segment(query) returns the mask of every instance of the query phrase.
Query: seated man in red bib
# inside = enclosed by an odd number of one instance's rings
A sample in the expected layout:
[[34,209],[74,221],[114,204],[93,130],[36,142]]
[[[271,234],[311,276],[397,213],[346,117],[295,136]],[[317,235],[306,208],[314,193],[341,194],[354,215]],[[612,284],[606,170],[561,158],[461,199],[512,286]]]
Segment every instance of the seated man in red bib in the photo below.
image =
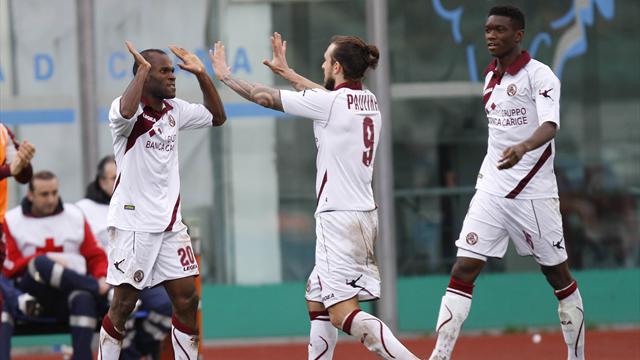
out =
[[90,228],[81,211],[73,204],[63,203],[58,193],[58,178],[50,171],[41,171],[34,174],[29,184],[29,190],[21,205],[8,211],[5,217],[4,229],[7,245],[7,257],[4,264],[3,272],[6,277],[16,279],[18,289],[33,295],[42,306],[43,315],[56,317],[61,321],[69,321],[73,348],[73,359],[92,359],[91,342],[97,326],[98,316],[106,310],[106,294],[109,288],[105,280],[107,269],[107,258],[105,252],[98,246]]

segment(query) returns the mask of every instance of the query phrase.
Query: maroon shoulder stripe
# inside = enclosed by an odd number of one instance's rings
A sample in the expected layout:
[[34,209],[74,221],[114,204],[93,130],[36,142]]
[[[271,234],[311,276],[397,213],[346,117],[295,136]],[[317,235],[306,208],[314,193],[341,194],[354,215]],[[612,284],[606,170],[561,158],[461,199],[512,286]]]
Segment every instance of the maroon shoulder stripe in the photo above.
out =
[[148,120],[143,117],[144,113],[139,115],[127,140],[126,148],[125,150],[125,154],[134,146],[137,139],[151,129],[152,129],[153,123],[152,121]]
[[539,159],[531,170],[518,184],[509,194],[507,194],[506,198],[512,199],[516,197],[526,186],[537,172],[539,171],[542,166],[552,154],[552,149],[551,144],[549,144]]
[[177,213],[180,201],[180,195],[178,195],[176,202],[174,206],[172,216],[169,224],[165,230],[163,231],[171,231],[173,226],[175,222],[177,217]]
[[318,195],[317,200],[317,204],[318,204],[325,186],[328,180],[327,170],[325,170],[324,176],[322,182]]

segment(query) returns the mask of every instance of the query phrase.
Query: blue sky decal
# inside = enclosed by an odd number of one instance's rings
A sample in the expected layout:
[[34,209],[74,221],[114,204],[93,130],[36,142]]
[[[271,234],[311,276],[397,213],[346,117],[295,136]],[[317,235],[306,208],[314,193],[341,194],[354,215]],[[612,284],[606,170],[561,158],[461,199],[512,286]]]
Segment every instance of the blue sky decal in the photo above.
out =
[[[552,68],[557,76],[561,79],[565,64],[570,59],[585,54],[588,46],[586,27],[594,24],[596,13],[600,14],[603,18],[609,21],[615,16],[615,0],[573,0],[569,9],[562,17],[549,23],[550,30],[566,29],[560,36],[555,45],[549,32],[541,31],[533,37],[528,51],[534,58],[541,44],[548,47],[555,46]],[[464,11],[463,5],[451,10],[445,9],[440,0],[431,0],[434,9],[438,16],[450,23],[453,40],[458,44],[464,43],[460,28],[461,18]],[[475,46],[469,42],[465,47],[470,81],[477,82],[479,73],[475,58]]]

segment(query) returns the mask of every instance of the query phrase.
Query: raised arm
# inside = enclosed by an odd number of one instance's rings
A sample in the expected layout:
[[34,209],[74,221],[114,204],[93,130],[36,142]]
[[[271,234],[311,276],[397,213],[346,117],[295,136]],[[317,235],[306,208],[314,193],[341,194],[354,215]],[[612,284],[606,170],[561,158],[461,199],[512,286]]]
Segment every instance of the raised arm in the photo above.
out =
[[214,46],[214,50],[209,50],[209,55],[217,78],[234,91],[246,99],[262,106],[283,112],[283,108],[279,90],[271,87],[238,79],[232,76],[230,69],[226,62],[226,56],[224,46],[219,40]]
[[289,81],[293,88],[299,91],[316,88],[324,90],[324,87],[298,74],[292,69],[288,65],[286,58],[286,50],[287,42],[283,41],[281,36],[278,32],[274,32],[274,34],[271,38],[273,56],[271,61],[265,59],[263,62],[271,71]]
[[201,60],[196,55],[176,46],[169,46],[170,50],[179,58],[183,61],[183,64],[178,64],[179,67],[184,70],[190,72],[196,76],[203,95],[203,104],[213,116],[213,125],[216,126],[222,125],[226,120],[226,115],[222,101],[211,79],[208,75],[205,67]]
[[138,52],[130,41],[126,41],[125,43],[129,51],[138,65],[137,71],[133,79],[125,90],[120,100],[120,113],[125,119],[129,119],[134,116],[139,106],[145,81],[149,73],[151,66],[149,62]]

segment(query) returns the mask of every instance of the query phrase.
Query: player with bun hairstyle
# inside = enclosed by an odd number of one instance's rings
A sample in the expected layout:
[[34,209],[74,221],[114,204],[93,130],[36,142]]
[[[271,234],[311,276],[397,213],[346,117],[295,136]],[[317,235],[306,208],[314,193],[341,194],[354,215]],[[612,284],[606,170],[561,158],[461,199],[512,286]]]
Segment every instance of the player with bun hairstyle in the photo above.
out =
[[296,91],[282,90],[234,78],[226,62],[224,46],[218,41],[210,55],[217,77],[234,91],[248,100],[269,108],[313,120],[314,131],[318,152],[317,159],[316,194],[317,198],[315,267],[308,279],[306,297],[311,323],[308,359],[332,359],[339,329],[361,341],[368,349],[385,359],[418,359],[401,344],[381,320],[361,310],[358,302],[378,299],[380,295],[380,276],[374,254],[378,231],[378,215],[371,185],[375,155],[382,125],[382,118],[375,95],[363,87],[362,81],[367,70],[378,66],[379,50],[354,36],[334,36],[323,56],[324,86],[315,83],[298,74],[288,66],[286,59],[286,44],[277,32],[272,36],[273,59],[262,62],[275,73],[288,80]]
[[[343,69],[345,79],[349,81],[356,82],[360,81],[364,78],[365,72],[368,68],[375,69],[377,66],[379,58],[379,51],[375,45],[368,45],[360,38],[353,36],[343,36],[337,35],[332,37],[330,44],[336,44],[332,55],[334,61],[340,63]],[[329,87],[325,85],[328,90],[332,90],[335,86],[335,79],[331,79],[332,83]]]

